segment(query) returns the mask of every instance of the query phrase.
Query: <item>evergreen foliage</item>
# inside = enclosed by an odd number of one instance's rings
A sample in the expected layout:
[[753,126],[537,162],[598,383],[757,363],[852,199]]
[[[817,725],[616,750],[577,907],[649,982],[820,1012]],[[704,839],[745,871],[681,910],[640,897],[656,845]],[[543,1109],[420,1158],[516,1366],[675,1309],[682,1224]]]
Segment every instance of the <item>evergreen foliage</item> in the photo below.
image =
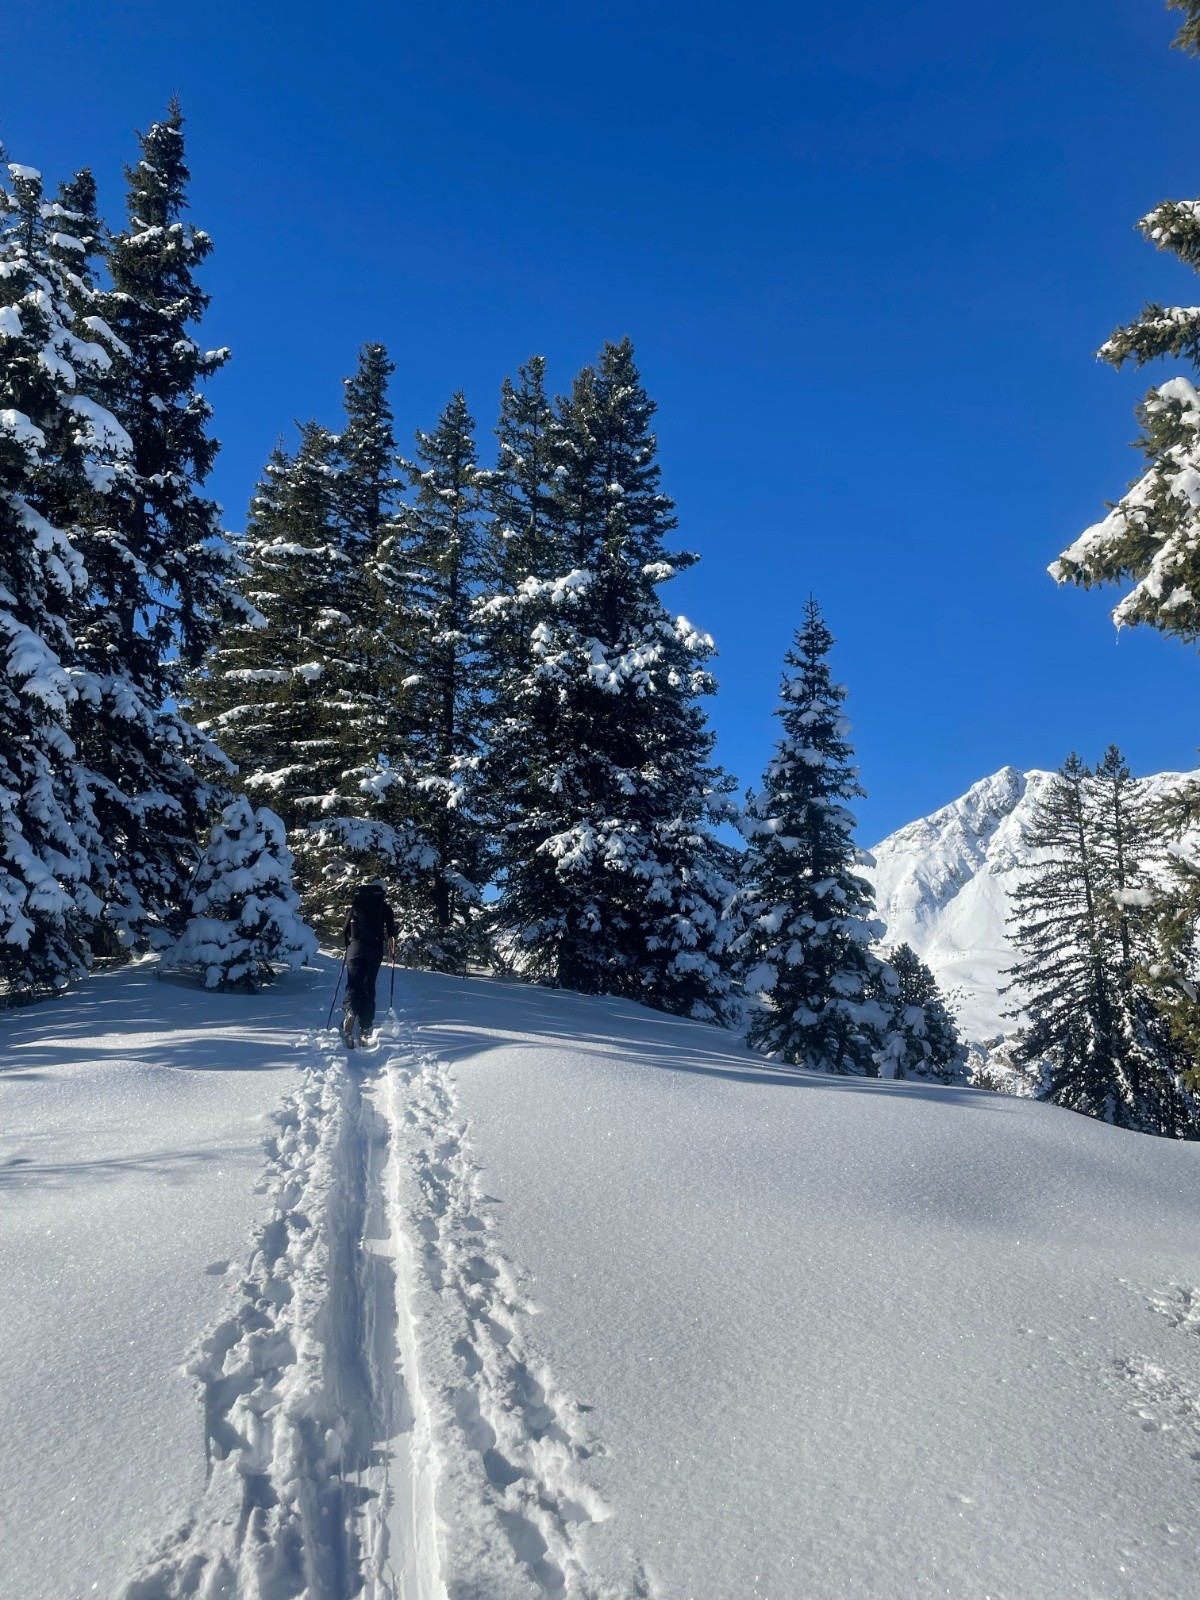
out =
[[238,546],[247,598],[254,612],[226,628],[190,687],[191,710],[236,765],[245,789],[255,800],[269,801],[291,836],[307,910],[319,926],[337,922],[336,909],[324,906],[331,892],[323,882],[324,855],[309,826],[341,810],[344,772],[355,760],[346,750],[356,731],[355,680],[360,676],[352,648],[353,621],[342,606],[352,582],[353,564],[342,537],[338,439],[317,423],[303,425],[295,457],[276,447],[252,501],[246,531]]
[[473,615],[479,584],[483,474],[478,466],[473,422],[461,392],[451,399],[433,432],[417,434],[416,460],[403,463],[413,498],[397,508],[369,565],[378,679],[392,701],[382,743],[358,783],[368,800],[365,823],[342,827],[344,841],[357,849],[358,870],[377,868],[387,883],[406,959],[448,970],[461,970],[478,943],[478,914],[490,867],[487,837],[480,813],[480,758],[483,750],[484,716]]
[[1200,0],[1167,0],[1168,9],[1178,10],[1184,14],[1184,21],[1173,43],[1174,47],[1193,55],[1200,54]]
[[[1102,521],[1087,529],[1049,568],[1056,581],[1084,586],[1133,583],[1112,614],[1117,624],[1146,624],[1192,645],[1200,644],[1200,502],[1195,487],[1200,478],[1200,392],[1189,376],[1177,375],[1151,389],[1138,410],[1146,469]],[[1177,1045],[1192,1052],[1187,1075],[1199,1086],[1200,998],[1195,973],[1197,940],[1200,935],[1200,852],[1195,843],[1194,824],[1197,812],[1185,798],[1161,810],[1156,826],[1165,839],[1173,835],[1168,894],[1159,896],[1145,968],[1160,1011]],[[1118,368],[1131,361],[1138,369],[1162,357],[1181,358],[1200,369],[1200,307],[1148,304],[1134,322],[1116,330],[1098,354]],[[1145,238],[1195,271],[1200,271],[1200,200],[1164,201],[1137,224]],[[1192,55],[1200,54],[1200,3],[1196,0],[1167,0],[1185,18],[1174,45]]]
[[206,988],[255,990],[274,981],[276,965],[296,968],[308,963],[317,953],[317,940],[302,918],[299,899],[292,886],[291,858],[282,821],[265,807],[256,810],[246,797],[241,795],[223,809],[220,820],[214,827],[192,883],[185,931],[165,959],[166,964],[199,967]]
[[733,1014],[729,954],[733,856],[712,829],[732,812],[724,798],[731,785],[711,762],[713,738],[697,699],[712,692],[712,640],[663,607],[657,589],[696,558],[665,549],[676,523],[672,502],[661,492],[652,403],[642,384],[629,340],[605,346],[597,363],[579,373],[569,398],[546,404],[541,362],[532,361],[503,395],[500,463],[491,489],[493,589],[483,603],[495,679],[492,789],[500,810],[501,894],[494,917],[503,945],[521,970],[584,993],[615,993],[687,1015],[726,1022]]
[[167,118],[140,136],[141,158],[127,173],[129,224],[111,240],[107,259],[113,286],[96,297],[96,327],[115,351],[103,394],[131,442],[129,457],[110,478],[103,517],[88,518],[79,538],[90,581],[76,631],[80,654],[95,686],[95,697],[77,720],[76,737],[104,842],[101,870],[107,925],[115,941],[137,947],[166,942],[193,867],[214,790],[196,771],[199,761],[213,762],[216,753],[174,706],[181,689],[183,668],[199,659],[227,610],[240,604],[232,589],[231,553],[220,531],[217,505],[200,494],[218,447],[207,431],[211,410],[197,386],[225,362],[227,351],[201,352],[191,335],[207,304],[194,273],[212,249],[207,235],[181,220],[188,198],[180,108],[173,102]]
[[843,708],[846,690],[831,679],[827,658],[834,642],[814,600],[808,600],[803,624],[786,656],[778,714],[784,730],[759,793],[750,797],[740,825],[747,841],[740,906],[746,925],[738,944],[747,992],[764,1002],[750,1022],[749,1042],[786,1062],[833,1072],[877,1076],[888,1009],[879,997],[880,963],[869,948],[883,928],[873,917],[873,890],[858,870],[864,859],[853,840],[855,820],[848,803],[862,794]]
[[1200,1095],[1200,783],[1193,781],[1152,807],[1146,819],[1161,859],[1161,882],[1153,898],[1149,916],[1150,948],[1142,964],[1154,999],[1174,1046],[1181,1056],[1181,1077],[1192,1093]]
[[967,1078],[967,1051],[960,1041],[957,1026],[931,970],[906,943],[891,950],[881,971],[876,994],[888,1014],[883,1030],[884,1042],[879,1061],[881,1076],[899,1079],[912,1078],[932,1079],[945,1084],[963,1084]]
[[383,344],[369,342],[361,349],[355,375],[344,380],[343,405],[346,421],[339,438],[339,512],[344,541],[349,548],[373,554],[392,520],[396,497],[403,484],[396,471],[396,446],[393,415],[388,395],[388,383],[395,369]]
[[89,304],[89,287],[70,265],[85,249],[59,226],[70,221],[60,204],[44,201],[40,174],[14,163],[8,169],[13,187],[0,186],[0,976],[8,999],[57,990],[84,971],[90,958],[100,833],[68,727],[75,707],[94,698],[94,687],[81,665],[71,622],[88,580],[73,533],[79,509],[93,489],[107,486],[129,443],[114,419],[85,392],[110,364],[110,355],[79,316]]
[[1056,1103],[1122,1126],[1175,1136],[1200,1137],[1197,1106],[1180,1079],[1185,1062],[1148,985],[1145,972],[1152,957],[1149,910],[1157,899],[1149,874],[1151,834],[1121,754],[1112,747],[1094,772],[1072,754],[1035,811],[1029,842],[1042,856],[1013,896],[1012,940],[1021,957],[1011,970],[1011,986],[1021,996],[1025,1021],[1012,1053],[1019,1066],[1048,1068],[1045,1096]]
[[[1056,581],[1084,586],[1133,581],[1133,587],[1112,613],[1118,625],[1144,623],[1194,644],[1200,639],[1200,515],[1192,488],[1200,461],[1200,396],[1190,379],[1179,375],[1151,389],[1138,411],[1143,433],[1139,445],[1147,459],[1147,469],[1102,521],[1087,529],[1049,568]],[[1134,321],[1116,330],[1098,353],[1118,369],[1129,361],[1139,368],[1162,357],[1184,358],[1194,367],[1200,366],[1200,308],[1149,303]],[[1200,270],[1200,200],[1165,201],[1141,219],[1137,227],[1155,247],[1171,253],[1192,270]],[[1200,9],[1195,0],[1167,0],[1187,18],[1175,44],[1193,54],[1200,48]]]

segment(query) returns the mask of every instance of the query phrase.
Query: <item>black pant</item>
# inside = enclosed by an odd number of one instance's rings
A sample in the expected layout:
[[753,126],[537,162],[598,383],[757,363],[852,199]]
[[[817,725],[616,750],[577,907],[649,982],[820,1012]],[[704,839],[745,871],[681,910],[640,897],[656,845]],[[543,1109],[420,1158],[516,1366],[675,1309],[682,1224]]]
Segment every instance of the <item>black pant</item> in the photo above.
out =
[[345,1011],[358,1019],[361,1029],[365,1032],[373,1027],[376,1009],[376,981],[383,955],[383,944],[363,943],[356,940],[351,942],[347,950]]

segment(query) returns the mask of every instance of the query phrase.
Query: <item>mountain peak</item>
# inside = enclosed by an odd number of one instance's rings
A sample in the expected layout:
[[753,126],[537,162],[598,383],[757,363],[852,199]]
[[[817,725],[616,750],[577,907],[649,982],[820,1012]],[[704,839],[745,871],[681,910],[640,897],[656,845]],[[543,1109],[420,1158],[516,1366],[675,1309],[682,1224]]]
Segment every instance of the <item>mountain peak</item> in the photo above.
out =
[[[1034,807],[1055,774],[1039,769],[1022,770],[1008,764],[972,785],[961,797],[896,831],[871,850],[875,865],[865,872],[875,886],[878,914],[887,926],[886,946],[907,942],[931,968],[946,993],[956,992],[959,1023],[967,1040],[981,1042],[1009,1031],[1012,999],[999,994],[1014,958],[1006,930],[1011,894],[1022,870],[1035,859],[1029,836]],[[1155,793],[1164,793],[1194,775],[1166,773],[1139,781]]]

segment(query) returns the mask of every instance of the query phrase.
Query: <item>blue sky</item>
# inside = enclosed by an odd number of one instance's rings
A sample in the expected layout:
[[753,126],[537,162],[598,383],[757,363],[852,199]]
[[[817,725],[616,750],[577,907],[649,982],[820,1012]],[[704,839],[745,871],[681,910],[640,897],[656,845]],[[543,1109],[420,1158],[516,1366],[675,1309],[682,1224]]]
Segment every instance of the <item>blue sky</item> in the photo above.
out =
[[832,626],[869,799],[858,808],[865,842],[934,807],[1002,764],[1055,766],[1073,746],[1090,759],[1116,739],[1139,772],[1194,765],[1200,668],[1193,652],[1143,630],[1116,636],[1106,616],[1116,596],[1057,591],[1043,568],[1137,473],[1132,407],[1150,379],[1097,364],[1091,352],[1148,298],[1196,300],[1195,279],[1131,230],[1159,199],[1200,194],[1195,138],[1200,66],[1168,48],[1178,20],[1155,0],[1015,0],[987,11],[942,0],[863,0],[855,8],[812,4],[511,3],[162,5],[160,0],[6,0],[0,132],[12,158],[41,167],[50,180],[90,163],[115,221],[134,138],[178,91],[187,117],[195,221],[215,237],[204,342],[231,345],[235,358],[210,387],[222,449],[214,486],[236,527],[272,441],[298,417],[336,421],[341,379],[365,339],[383,339],[398,365],[393,398],[402,434],[431,423],[453,389],[463,387],[486,436],[500,379],[536,350],[561,388],[606,338],[630,334],[655,399],[667,490],[679,501],[682,541],[704,559],[672,588],[676,605],[717,637],[721,691],[711,708],[722,760],[745,784],[756,780],[769,752],[780,661],[810,590]]

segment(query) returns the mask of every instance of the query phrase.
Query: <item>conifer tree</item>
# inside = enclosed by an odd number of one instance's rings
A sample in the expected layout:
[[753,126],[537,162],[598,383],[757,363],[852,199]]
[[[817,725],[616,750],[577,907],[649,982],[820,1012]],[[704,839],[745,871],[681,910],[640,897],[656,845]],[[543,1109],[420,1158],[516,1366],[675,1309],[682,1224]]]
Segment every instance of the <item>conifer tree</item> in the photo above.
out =
[[[1152,388],[1138,410],[1147,469],[1102,521],[1087,529],[1049,569],[1056,581],[1084,586],[1134,582],[1112,614],[1117,625],[1144,623],[1192,644],[1200,640],[1200,516],[1191,487],[1200,464],[1200,395],[1189,377],[1178,376]],[[1149,303],[1132,323],[1117,329],[1097,353],[1118,369],[1131,361],[1139,369],[1162,357],[1185,358],[1193,368],[1200,367],[1200,308]],[[1164,201],[1136,224],[1146,240],[1200,272],[1200,201]],[[1186,18],[1174,44],[1191,55],[1200,54],[1200,3],[1196,0],[1168,0],[1168,7],[1182,11]]]
[[367,869],[377,863],[393,896],[407,959],[459,971],[478,942],[482,889],[490,873],[486,835],[480,812],[479,766],[482,749],[483,713],[473,613],[479,586],[482,473],[478,466],[473,424],[462,393],[454,395],[432,433],[418,433],[416,459],[404,463],[413,498],[398,509],[370,567],[384,685],[395,700],[384,749],[359,784],[370,800],[366,827],[342,830]]
[[1040,858],[1013,895],[1012,939],[1020,958],[1011,971],[1011,988],[1021,997],[1024,1024],[1012,1048],[1017,1065],[1048,1068],[1045,1097],[1061,1105],[1122,1126],[1177,1136],[1196,1136],[1195,1108],[1180,1079],[1181,1058],[1145,981],[1145,918],[1138,914],[1156,898],[1146,875],[1147,829],[1137,807],[1128,770],[1118,752],[1112,748],[1094,773],[1072,753],[1034,811],[1029,839]]
[[[490,518],[481,554],[481,590],[474,612],[480,652],[479,668],[489,711],[483,786],[491,828],[502,842],[507,823],[519,819],[524,802],[520,798],[528,778],[529,736],[525,713],[527,675],[533,665],[535,632],[553,621],[555,584],[562,563],[564,509],[557,491],[563,450],[561,430],[545,386],[546,361],[535,355],[502,385],[497,435],[499,460],[485,483],[485,506]],[[500,844],[501,860],[508,858],[504,843]]]
[[1183,12],[1185,20],[1173,42],[1174,47],[1193,55],[1200,54],[1200,0],[1167,0],[1167,8]]
[[33,167],[11,164],[12,189],[0,184],[0,981],[7,999],[59,989],[86,969],[99,901],[93,889],[100,835],[68,727],[75,703],[93,693],[72,635],[71,619],[88,577],[69,531],[92,482],[107,484],[127,442],[113,418],[84,392],[110,359],[80,318],[88,296],[63,263],[66,244],[55,205],[43,199],[41,176]]
[[848,803],[862,794],[844,710],[845,688],[831,679],[828,656],[834,642],[814,599],[808,601],[803,624],[786,656],[779,710],[784,732],[764,776],[763,790],[750,797],[740,825],[747,841],[740,904],[746,926],[738,945],[747,993],[761,997],[764,1007],[752,1017],[748,1035],[751,1044],[789,1063],[837,1073],[877,1076],[888,1010],[878,997],[882,965],[870,950],[883,928],[873,917],[874,891],[858,869],[865,859],[853,840],[855,820]]
[[105,397],[132,443],[129,462],[115,475],[103,518],[92,520],[80,535],[90,583],[78,645],[99,694],[78,724],[77,734],[105,844],[105,920],[117,941],[138,947],[167,941],[196,860],[197,840],[215,791],[197,772],[197,763],[214,753],[175,706],[185,668],[199,660],[227,610],[240,606],[232,587],[231,554],[218,525],[219,508],[200,492],[218,449],[207,428],[212,411],[197,387],[226,361],[226,350],[202,352],[191,335],[207,304],[194,274],[212,248],[207,234],[182,221],[188,186],[180,110],[173,102],[167,117],[140,136],[141,158],[127,173],[129,224],[111,240],[107,260],[113,286],[97,298],[98,325],[112,336],[117,358],[105,384]]
[[317,939],[303,921],[299,899],[292,886],[291,858],[282,821],[264,806],[256,810],[245,796],[239,796],[222,810],[220,821],[214,826],[190,889],[187,921],[182,936],[165,958],[165,963],[200,967],[205,988],[255,990],[274,981],[276,965],[299,968],[317,955]]
[[339,511],[346,546],[369,555],[375,552],[393,517],[401,482],[396,471],[396,446],[393,415],[388,395],[388,383],[396,368],[382,343],[368,343],[361,349],[355,375],[344,380],[343,406],[347,422],[339,437]]
[[882,968],[875,993],[886,1013],[879,1064],[881,1076],[899,1079],[913,1078],[932,1079],[945,1084],[966,1083],[968,1054],[959,1037],[957,1026],[931,970],[906,943],[890,951]]
[[511,504],[501,512],[517,541],[500,613],[508,612],[513,650],[500,691],[497,736],[508,754],[501,784],[509,805],[502,833],[502,891],[495,918],[507,946],[523,970],[582,992],[620,994],[681,1014],[725,1022],[732,1016],[727,905],[732,892],[732,853],[714,836],[713,824],[730,814],[727,779],[711,762],[713,739],[698,699],[715,688],[706,663],[715,651],[711,640],[664,608],[657,589],[695,559],[664,547],[676,524],[672,503],[662,492],[650,401],[627,340],[605,346],[595,367],[584,368],[551,424],[543,400],[540,365],[531,364],[505,402],[500,470]]
[[237,766],[241,782],[253,799],[268,801],[289,832],[308,915],[319,925],[332,926],[337,888],[326,881],[327,854],[310,828],[341,809],[340,793],[347,764],[346,726],[355,711],[351,685],[358,672],[350,649],[353,621],[342,607],[354,570],[338,525],[341,503],[338,439],[315,422],[301,426],[299,449],[293,458],[277,446],[251,503],[247,529],[238,546],[246,597],[256,614],[227,627],[190,685],[190,704],[201,725]]
[[[1049,568],[1056,581],[1090,587],[1106,584],[1133,584],[1112,613],[1116,624],[1146,624],[1192,645],[1200,643],[1200,508],[1194,488],[1200,468],[1200,392],[1192,378],[1181,374],[1151,388],[1138,410],[1146,470],[1100,522],[1087,529]],[[1177,1042],[1200,1053],[1200,997],[1195,970],[1195,954],[1200,933],[1200,850],[1194,838],[1200,803],[1181,798],[1160,808],[1156,825],[1170,846],[1170,893],[1159,898],[1154,936],[1157,947],[1149,963],[1157,1002]],[[1130,361],[1139,369],[1168,355],[1200,369],[1200,310],[1195,305],[1166,307],[1153,302],[1130,324],[1117,330],[1098,352],[1118,369]],[[1148,241],[1200,272],[1200,200],[1164,201],[1137,224]],[[1192,55],[1200,54],[1200,0],[1167,0],[1185,18],[1174,45]],[[1200,1070],[1192,1070],[1193,1081],[1200,1087]]]
[[373,799],[382,753],[398,741],[398,678],[385,644],[392,620],[380,610],[394,598],[382,592],[373,575],[384,537],[392,533],[399,485],[388,383],[394,368],[381,343],[362,348],[354,375],[344,380],[345,428],[337,435],[314,422],[303,426],[296,456],[276,448],[253,500],[248,527],[238,546],[247,592],[258,614],[227,626],[192,684],[194,705],[204,724],[234,759],[248,790],[271,798],[289,830],[307,913],[325,930],[340,926],[345,888],[361,873],[385,872],[396,847]]

